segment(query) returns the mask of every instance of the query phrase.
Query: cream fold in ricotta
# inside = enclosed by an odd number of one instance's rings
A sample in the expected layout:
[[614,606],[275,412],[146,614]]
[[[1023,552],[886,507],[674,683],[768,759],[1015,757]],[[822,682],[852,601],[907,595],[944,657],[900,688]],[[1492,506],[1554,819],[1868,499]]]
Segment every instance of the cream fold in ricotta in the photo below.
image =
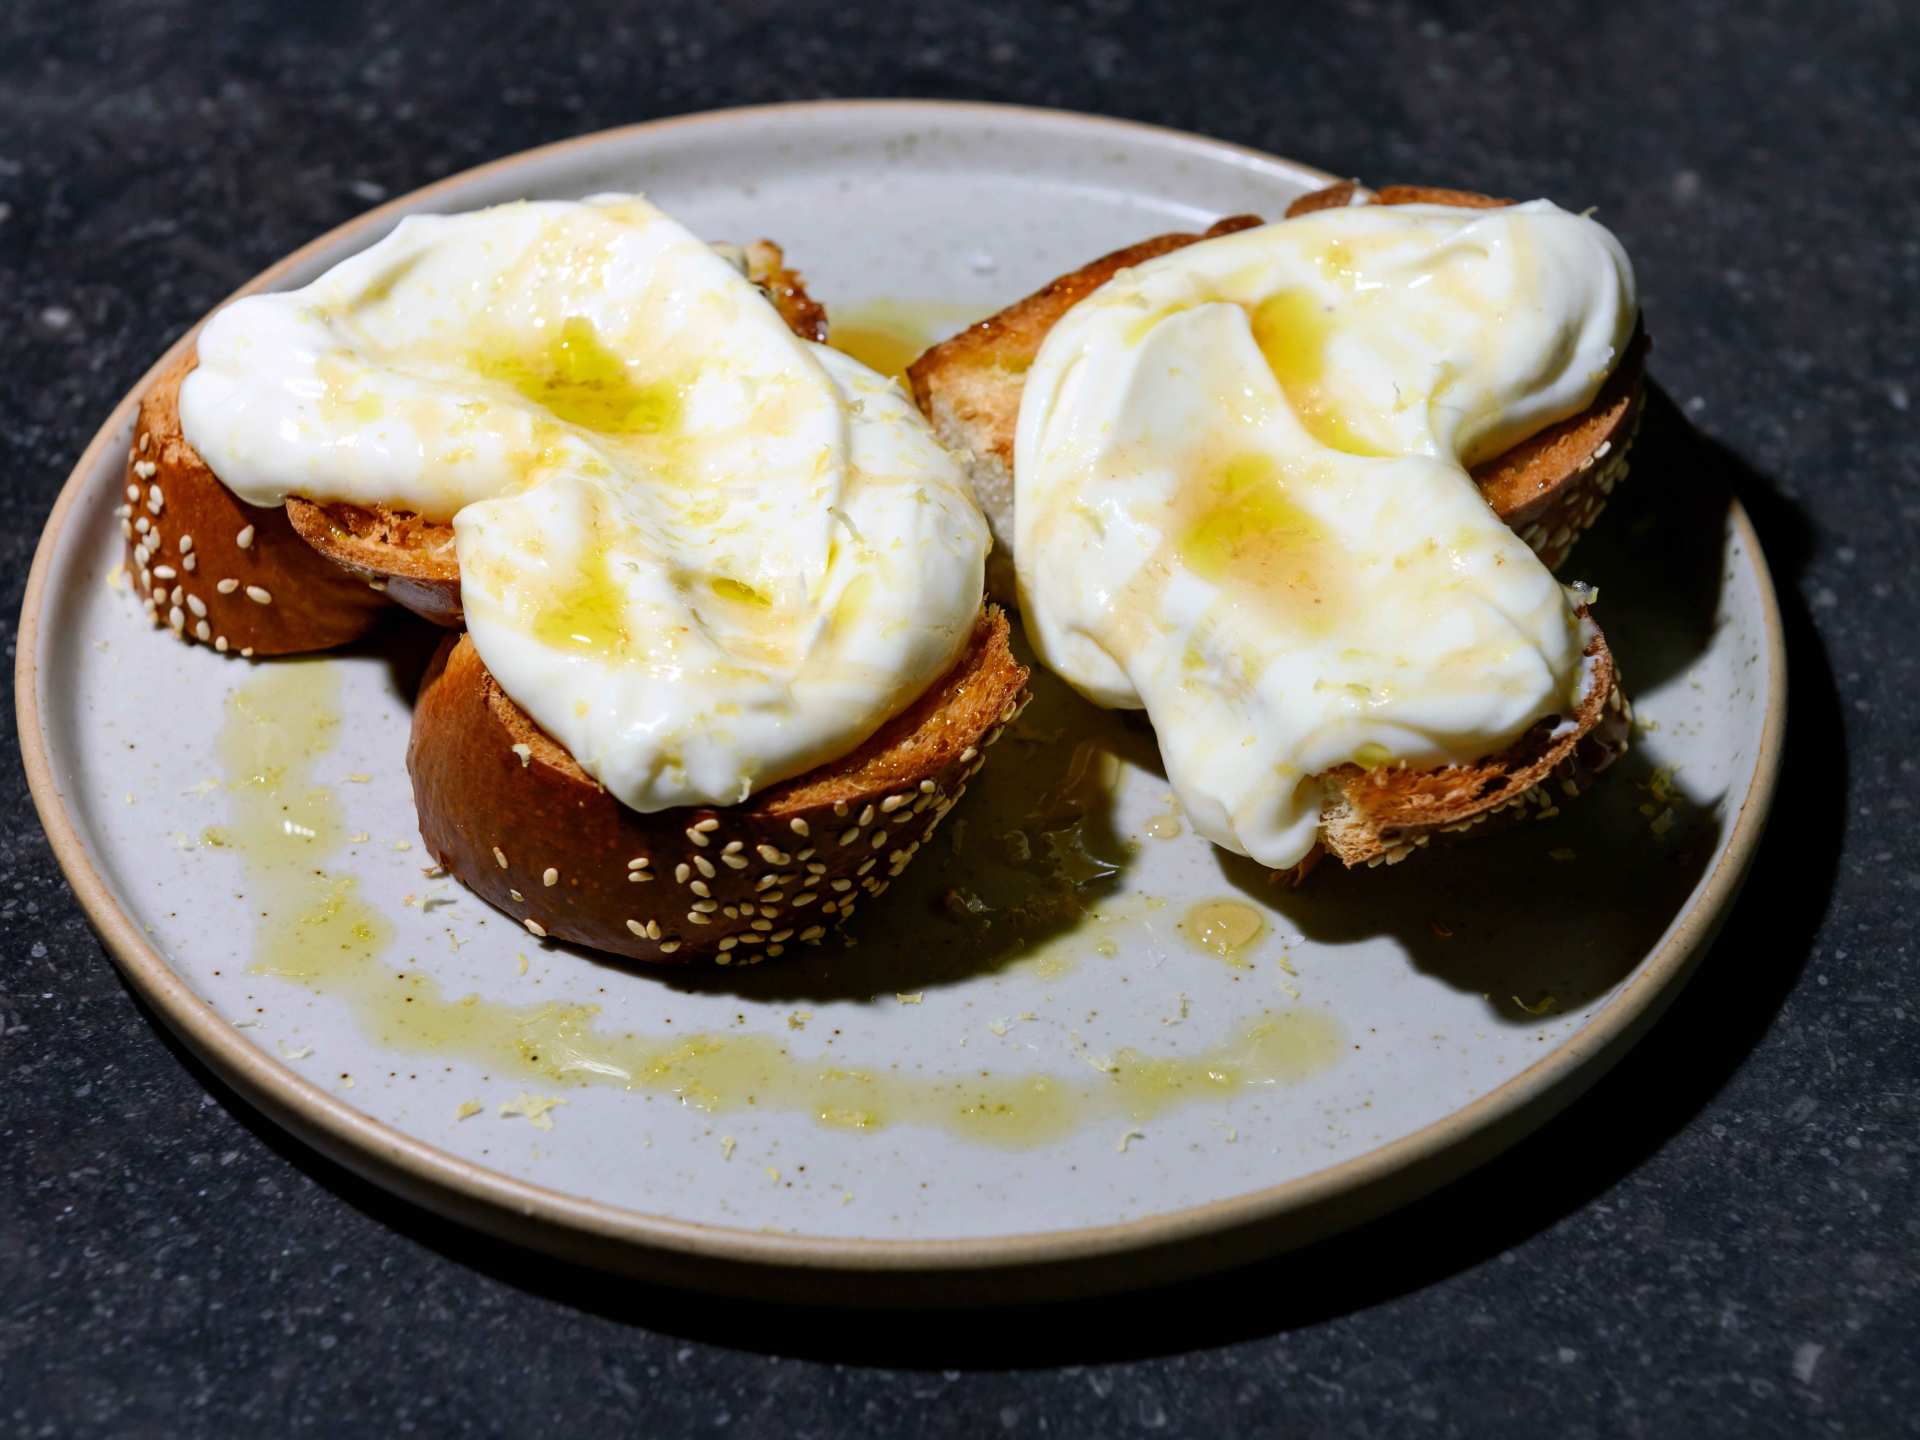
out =
[[1628,344],[1637,316],[1631,267],[1615,237],[1594,221],[1538,201],[1494,210],[1423,205],[1338,208],[1207,240],[1123,271],[1074,307],[1049,333],[1026,381],[1015,446],[1015,553],[1026,629],[1043,661],[1099,705],[1146,709],[1181,805],[1208,839],[1279,869],[1299,862],[1315,842],[1324,795],[1318,776],[1340,765],[1464,763],[1501,750],[1541,716],[1572,711],[1582,679],[1580,625],[1559,583],[1483,501],[1467,468],[1589,404]]

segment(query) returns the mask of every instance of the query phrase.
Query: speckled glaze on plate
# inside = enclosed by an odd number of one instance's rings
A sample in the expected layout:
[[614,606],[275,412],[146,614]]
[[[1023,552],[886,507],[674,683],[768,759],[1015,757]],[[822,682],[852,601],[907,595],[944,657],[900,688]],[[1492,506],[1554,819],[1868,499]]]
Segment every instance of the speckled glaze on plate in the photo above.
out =
[[[260,973],[245,856],[206,837],[234,817],[214,745],[234,694],[270,670],[146,631],[129,593],[105,583],[120,555],[112,508],[134,423],[133,394],[109,417],[61,493],[35,558],[21,621],[15,690],[28,780],[62,865],[110,952],[156,1013],[251,1102],[315,1147],[392,1190],[491,1233],[591,1264],[724,1292],[856,1302],[964,1303],[1112,1290],[1229,1264],[1310,1240],[1412,1199],[1508,1145],[1574,1098],[1652,1022],[1706,947],[1736,893],[1763,824],[1780,755],[1786,676],[1775,597],[1751,527],[1736,503],[1693,504],[1667,476],[1637,474],[1565,573],[1600,584],[1599,611],[1641,716],[1633,755],[1588,798],[1504,833],[1358,875],[1327,868],[1292,895],[1174,826],[1148,736],[1046,687],[925,855],[853,927],[857,941],[747,969],[639,973],[538,941],[423,867],[402,755],[422,635],[397,624],[375,644],[319,663],[350,721],[313,765],[355,839],[331,861],[392,931],[371,961],[503,1014],[590,1004],[592,1029],[657,1055],[688,1035],[874,1078],[873,1124],[825,1120],[780,1094],[675,1093],[670,1061],[657,1084],[577,1084],[406,1039],[346,995]],[[846,317],[985,313],[1106,249],[1243,210],[1272,214],[1326,176],[1295,163],[1196,137],[1092,117],[975,105],[854,101],[731,111],[640,125],[533,151],[447,180],[340,227],[246,287],[296,286],[414,212],[636,187],[714,238],[777,238],[831,313]],[[1010,1129],[1003,1144],[885,1098],[968,1084],[1041,1081],[1063,1101],[1052,1129]],[[1124,1086],[1219,1050],[1255,1016],[1312,1040],[1244,1085]],[[967,909],[1052,861],[1087,883],[1094,914],[1028,945],[1012,915]],[[1037,817],[1088,739],[1113,757],[1089,813],[1052,836]],[[1194,943],[1193,905],[1258,908],[1264,931],[1230,962]],[[501,1114],[522,1096],[565,1101],[543,1115]]]

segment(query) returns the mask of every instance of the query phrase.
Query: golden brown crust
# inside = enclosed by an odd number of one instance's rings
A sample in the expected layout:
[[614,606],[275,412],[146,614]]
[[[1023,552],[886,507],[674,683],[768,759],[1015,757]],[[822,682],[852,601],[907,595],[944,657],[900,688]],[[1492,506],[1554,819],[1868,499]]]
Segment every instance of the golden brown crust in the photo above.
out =
[[828,334],[827,311],[808,294],[802,275],[787,266],[781,247],[772,241],[763,239],[745,246],[748,278],[761,288],[794,333],[803,339],[825,344]]
[[1356,203],[1364,203],[1368,193],[1356,180],[1346,179],[1302,196],[1293,201],[1284,212],[1285,218],[1294,218],[1300,215],[1321,210],[1343,208]]
[[[287,501],[288,516],[295,530],[314,548],[367,583],[384,590],[389,598],[438,625],[457,626],[463,619],[452,525],[389,506],[361,506],[339,502],[319,504],[295,497]],[[764,239],[743,248],[748,278],[762,290],[792,331],[802,339],[824,343],[827,333],[826,311],[809,294],[799,273],[787,267],[780,246]]]
[[386,598],[317,555],[294,531],[282,509],[248,506],[217,479],[180,430],[178,393],[196,358],[191,349],[142,397],[119,504],[133,586],[151,618],[188,642],[206,643],[224,652],[269,656],[332,648],[361,636],[387,607]]
[[763,790],[742,804],[639,814],[610,797],[498,687],[465,635],[447,637],[422,680],[407,757],[423,838],[439,863],[481,897],[536,933],[643,960],[679,961],[709,955],[723,963],[749,963],[778,954],[791,942],[815,943],[865,895],[879,896],[926,840],[1025,701],[1028,672],[1012,657],[1004,614],[989,608],[956,663],[917,700],[848,756]]
[[1490,196],[1477,192],[1421,185],[1388,185],[1380,188],[1372,193],[1369,203],[1386,205],[1429,204],[1468,208],[1499,208],[1514,204],[1510,199]]
[[1348,866],[1395,863],[1439,833],[1460,833],[1531,802],[1543,809],[1578,794],[1627,749],[1630,715],[1611,654],[1598,628],[1592,628],[1585,649],[1588,685],[1573,714],[1545,716],[1503,752],[1466,765],[1429,768],[1342,766],[1322,777],[1329,794],[1322,817],[1326,846]]
[[288,521],[299,536],[326,558],[425,619],[450,627],[459,625],[463,619],[453,527],[449,523],[429,521],[412,512],[385,506],[366,507],[340,502],[322,505],[291,496],[285,506]]
[[1358,204],[1429,204],[1468,208],[1499,208],[1515,203],[1508,199],[1488,196],[1480,193],[1439,187],[1410,185],[1388,185],[1372,191],[1351,178],[1299,197],[1290,204],[1284,213],[1285,218]]

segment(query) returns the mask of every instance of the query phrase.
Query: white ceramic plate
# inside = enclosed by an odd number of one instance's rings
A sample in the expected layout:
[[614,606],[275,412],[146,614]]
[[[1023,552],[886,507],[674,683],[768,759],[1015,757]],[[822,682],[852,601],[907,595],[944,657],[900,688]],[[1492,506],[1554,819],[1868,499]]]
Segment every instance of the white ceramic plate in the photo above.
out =
[[[307,666],[288,694],[336,686],[348,723],[311,763],[352,837],[324,860],[383,916],[392,937],[367,964],[450,1001],[473,994],[474,1035],[414,1041],[366,994],[261,973],[287,916],[259,922],[244,849],[207,843],[235,806],[215,745],[235,694],[278,672],[149,633],[108,577],[120,556],[113,506],[132,426],[132,396],[109,419],[69,480],[39,546],[22,620],[17,702],[32,791],[75,889],[125,973],[183,1038],[257,1105],[348,1166],[468,1223],[595,1263],[706,1286],[861,1298],[964,1298],[1116,1288],[1297,1243],[1411,1198],[1508,1143],[1571,1098],[1643,1029],[1690,968],[1732,900],[1765,814],[1779,751],[1785,680],[1775,601],[1752,531],[1736,506],[1674,524],[1663,487],[1640,474],[1577,555],[1645,723],[1631,761],[1567,813],[1385,870],[1321,874],[1291,896],[1186,833],[1157,839],[1169,801],[1147,737],[1048,688],[926,855],[856,924],[857,947],[797,953],[750,971],[633,972],[532,938],[423,866],[402,757],[422,636],[398,625],[381,645]],[[841,321],[895,327],[985,313],[1106,249],[1243,210],[1272,214],[1326,177],[1301,165],[1195,137],[1087,117],[982,106],[849,102],[735,111],[638,126],[534,151],[438,184],[338,229],[253,282],[292,287],[383,234],[404,213],[638,187],[714,238],[776,237]],[[514,1026],[546,1005],[593,1004],[576,1048],[637,1079],[515,1058]],[[1022,923],[1005,907],[1060,900],[1048,861],[1080,847],[1118,867],[1082,891],[1095,910],[1078,924]],[[1192,944],[1189,907],[1216,899],[1258,908],[1265,932],[1231,963]],[[811,1114],[823,1068],[871,1074],[872,1123],[862,1128]],[[1121,758],[1114,790],[1059,798],[1046,795],[1084,739]],[[668,1047],[692,1035],[719,1046],[703,1109]],[[960,1114],[978,1090],[1015,1101],[1004,1125]],[[1223,1053],[1260,1016],[1271,1026],[1262,1061]],[[536,1119],[498,1113],[522,1095],[565,1102]],[[1164,1065],[1198,1058],[1224,1070],[1227,1084]],[[995,910],[960,916],[970,893]]]

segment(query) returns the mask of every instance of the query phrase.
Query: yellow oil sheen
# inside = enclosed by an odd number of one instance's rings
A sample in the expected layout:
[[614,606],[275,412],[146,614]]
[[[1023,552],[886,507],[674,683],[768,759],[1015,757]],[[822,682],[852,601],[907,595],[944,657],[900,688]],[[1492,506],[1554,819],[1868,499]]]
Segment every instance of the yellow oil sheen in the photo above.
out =
[[501,340],[482,345],[467,357],[468,366],[480,375],[504,383],[563,422],[600,433],[621,436],[667,434],[679,426],[682,407],[681,387],[669,380],[639,380],[619,354],[606,345],[589,319],[572,315],[543,344]]
[[[866,1133],[901,1125],[921,1126],[983,1144],[1018,1148],[1053,1143],[1097,1124],[1145,1121],[1190,1103],[1217,1102],[1252,1088],[1297,1082],[1334,1065],[1345,1047],[1341,1026],[1325,1012],[1298,1008],[1261,1012],[1245,1020],[1219,1045],[1175,1057],[1122,1049],[1091,1070],[981,1069],[929,1075],[795,1054],[779,1039],[751,1033],[635,1034],[605,1028],[597,1005],[561,999],[511,1003],[451,994],[415,961],[390,959],[394,927],[358,895],[355,879],[326,868],[347,840],[339,802],[315,774],[342,728],[337,672],[327,661],[287,661],[265,668],[231,696],[216,744],[230,806],[229,822],[207,838],[240,854],[256,920],[254,973],[274,975],[348,1002],[361,1028],[382,1047],[479,1064],[492,1078],[659,1093],[701,1112],[772,1111],[805,1114],[824,1127]],[[1033,765],[975,812],[978,821],[1031,808],[1037,769],[1058,775],[1064,761],[1071,777],[1042,807],[1090,824],[1111,783],[1110,752],[1081,743],[1032,747]],[[1089,913],[1078,903],[997,912],[1017,961],[1061,942]],[[1043,893],[1080,888],[1056,873],[1033,876]]]
[[544,595],[532,621],[532,633],[543,645],[605,658],[627,650],[630,637],[625,625],[624,593],[612,573],[605,550],[597,544],[590,544],[574,573]]
[[340,807],[332,792],[312,779],[313,762],[336,743],[341,723],[336,672],[325,662],[282,660],[230,696],[216,746],[229,798],[229,823],[208,833],[209,844],[240,851],[247,869],[249,898],[255,914],[255,971],[304,980],[368,961],[391,940],[391,924],[359,897],[355,879],[328,873],[323,864],[345,841]]
[[1328,448],[1356,455],[1378,455],[1384,453],[1355,430],[1347,417],[1340,413],[1325,388],[1326,353],[1333,329],[1329,314],[1310,291],[1297,289],[1281,291],[1259,303],[1249,314],[1253,336],[1293,410],[1309,434]]
[[1190,516],[1177,541],[1180,557],[1195,574],[1253,598],[1300,629],[1311,631],[1330,623],[1350,557],[1305,509],[1290,499],[1281,469],[1271,457],[1256,451],[1229,458],[1192,482],[1179,499]]
[[907,367],[935,342],[940,334],[977,317],[986,307],[957,306],[952,303],[904,300],[879,300],[835,310],[830,327],[829,345],[886,377],[905,381]]

